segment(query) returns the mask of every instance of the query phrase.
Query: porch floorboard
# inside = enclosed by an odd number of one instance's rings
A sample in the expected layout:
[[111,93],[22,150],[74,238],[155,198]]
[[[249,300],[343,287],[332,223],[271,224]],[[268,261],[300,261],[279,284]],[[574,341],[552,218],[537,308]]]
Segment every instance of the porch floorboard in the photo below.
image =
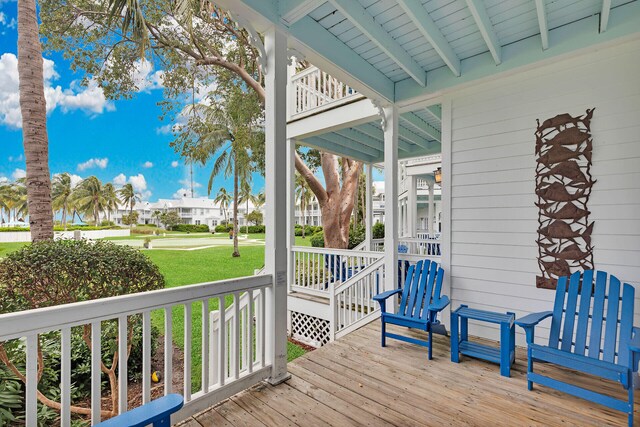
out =
[[[449,337],[434,336],[433,360],[428,361],[426,348],[388,339],[386,348],[380,347],[380,324],[376,321],[333,343],[305,355],[288,364],[292,378],[277,387],[261,384],[240,393],[214,407],[192,417],[180,425],[185,427],[232,426],[390,426],[440,426],[444,425],[505,426],[555,426],[626,425],[626,415],[536,384],[533,391],[528,391],[526,385],[526,354],[523,348],[517,348],[516,362],[511,371],[511,378],[501,377],[499,365],[463,356],[459,364],[450,362]],[[536,370],[559,379],[571,379],[575,384],[611,394],[623,399],[626,395],[618,384],[537,363]],[[407,333],[405,329],[388,326],[389,331]],[[411,331],[417,337],[423,337],[423,332]],[[636,420],[639,405],[636,398]]]

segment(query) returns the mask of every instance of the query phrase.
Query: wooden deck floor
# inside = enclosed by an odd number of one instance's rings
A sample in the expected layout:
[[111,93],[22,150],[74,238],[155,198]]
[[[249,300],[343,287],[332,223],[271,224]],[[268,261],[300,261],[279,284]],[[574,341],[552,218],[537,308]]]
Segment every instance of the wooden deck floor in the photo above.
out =
[[[311,352],[289,364],[291,379],[275,387],[262,384],[245,391],[181,423],[182,427],[235,426],[380,426],[463,426],[555,426],[626,425],[626,415],[538,385],[531,392],[526,389],[526,354],[520,348],[511,378],[500,377],[498,365],[463,357],[460,364],[450,363],[449,340],[442,336],[434,336],[434,359],[428,362],[425,348],[389,339],[386,349],[379,346],[380,327],[378,322],[374,322],[332,344]],[[596,379],[583,377],[575,373],[536,365],[557,378],[570,378],[578,384],[623,397],[621,386]]]

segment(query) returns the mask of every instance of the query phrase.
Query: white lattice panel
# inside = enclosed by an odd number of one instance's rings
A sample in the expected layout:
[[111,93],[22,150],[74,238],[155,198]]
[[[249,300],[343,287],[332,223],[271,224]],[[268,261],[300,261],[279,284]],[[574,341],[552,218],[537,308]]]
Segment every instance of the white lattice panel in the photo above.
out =
[[291,311],[291,336],[295,339],[317,348],[327,344],[330,340],[330,321],[322,319],[302,313]]

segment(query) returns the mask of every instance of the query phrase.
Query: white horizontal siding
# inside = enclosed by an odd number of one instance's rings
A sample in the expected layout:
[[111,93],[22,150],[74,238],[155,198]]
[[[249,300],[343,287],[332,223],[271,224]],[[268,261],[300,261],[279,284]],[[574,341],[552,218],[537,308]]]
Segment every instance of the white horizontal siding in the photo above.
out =
[[[609,49],[583,55],[451,93],[451,247],[450,270],[452,307],[462,304],[500,312],[513,311],[519,316],[552,308],[554,291],[535,288],[535,276],[539,274],[536,245],[538,222],[535,190],[535,139],[536,119],[544,120],[562,113],[581,116],[587,108],[596,108],[592,122],[593,146],[593,164],[591,172],[596,181],[588,205],[594,225],[593,236],[595,268],[607,271],[640,288],[640,82],[640,41],[634,40]],[[494,339],[498,337],[495,327],[475,324],[471,328],[471,333]],[[549,323],[547,321],[536,333],[538,339],[547,339]],[[519,345],[525,341],[518,330]],[[636,324],[640,323],[640,315],[636,312]]]

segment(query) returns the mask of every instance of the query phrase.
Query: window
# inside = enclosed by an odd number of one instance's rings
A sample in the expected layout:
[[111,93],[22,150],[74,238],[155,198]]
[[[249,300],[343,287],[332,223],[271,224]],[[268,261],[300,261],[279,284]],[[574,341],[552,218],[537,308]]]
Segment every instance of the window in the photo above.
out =
[[201,221],[199,220],[195,220],[195,225],[201,225]]

